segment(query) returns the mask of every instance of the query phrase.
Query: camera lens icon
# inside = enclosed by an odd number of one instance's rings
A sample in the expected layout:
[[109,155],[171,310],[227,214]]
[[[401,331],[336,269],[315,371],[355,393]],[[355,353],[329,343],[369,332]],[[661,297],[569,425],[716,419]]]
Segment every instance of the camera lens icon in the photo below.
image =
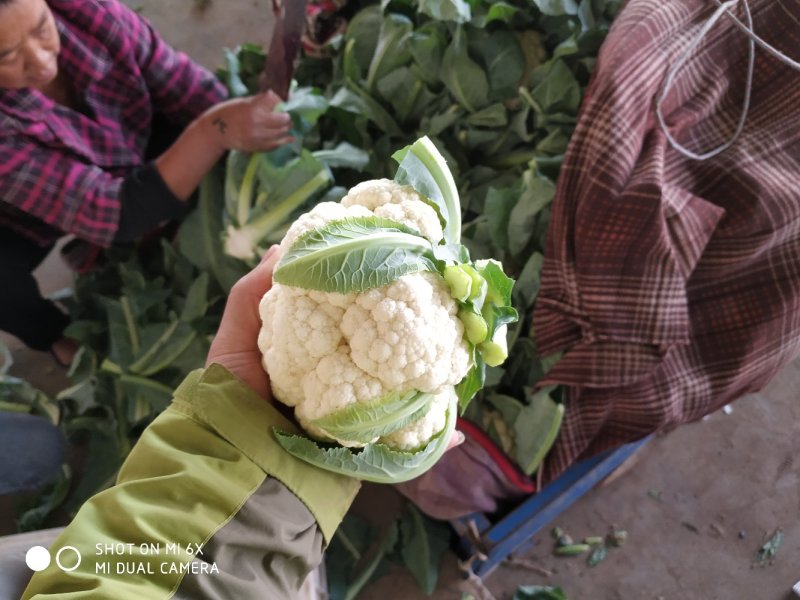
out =
[[[70,572],[76,570],[80,564],[82,559],[81,553],[73,546],[64,546],[58,550],[55,556],[55,561],[58,568],[65,572]],[[33,546],[26,552],[25,561],[27,566],[32,570],[36,572],[42,571],[50,565],[52,559],[49,550],[42,546]]]

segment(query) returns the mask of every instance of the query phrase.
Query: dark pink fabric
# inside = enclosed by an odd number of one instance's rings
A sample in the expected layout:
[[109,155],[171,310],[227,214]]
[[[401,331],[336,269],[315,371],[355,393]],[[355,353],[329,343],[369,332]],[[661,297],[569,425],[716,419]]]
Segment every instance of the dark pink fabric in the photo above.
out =
[[[544,466],[543,481],[553,480],[574,462],[666,427],[698,419],[739,397],[761,388],[800,351],[800,74],[757,49],[751,109],[741,138],[720,156],[702,162],[685,158],[669,145],[655,118],[655,101],[667,73],[718,5],[707,0],[631,0],[619,15],[601,51],[593,79],[565,160],[554,201],[540,293],[534,312],[535,341],[542,354],[565,350],[564,356],[543,383],[568,385],[565,422]],[[745,89],[748,38],[723,16],[679,74],[663,108],[670,132],[685,146],[700,154],[728,140],[737,122]],[[796,60],[800,59],[800,1],[750,0],[756,34]]]
[[394,486],[425,513],[434,518],[445,520],[461,517],[474,512],[493,513],[511,501],[518,500],[532,493],[536,488],[534,482],[524,475],[478,427],[459,418],[459,429],[465,434],[465,442],[450,450],[438,461],[434,467],[419,477]]

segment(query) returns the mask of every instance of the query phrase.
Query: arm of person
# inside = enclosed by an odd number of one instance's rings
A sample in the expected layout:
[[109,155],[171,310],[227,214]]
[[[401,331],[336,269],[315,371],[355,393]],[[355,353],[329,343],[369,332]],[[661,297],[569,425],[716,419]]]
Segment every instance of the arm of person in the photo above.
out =
[[155,166],[167,186],[178,199],[185,200],[191,195],[205,175],[227,150],[235,149],[250,152],[271,150],[294,140],[288,132],[292,122],[288,113],[274,112],[281,99],[271,91],[263,94],[226,101],[211,108],[190,124],[171,147],[155,160]]
[[176,124],[187,128],[173,145],[155,161],[155,166],[166,185],[178,199],[185,200],[191,195],[205,175],[227,150],[266,151],[290,142],[289,130],[290,120],[288,115],[273,112],[280,99],[274,92],[223,102],[227,94],[224,87],[213,74],[164,42],[148,21],[120,2],[109,2],[103,7],[112,13],[120,31],[132,44],[134,56],[151,95],[155,109]]
[[114,176],[97,166],[80,161],[66,149],[43,146],[21,135],[10,134],[4,137],[0,146],[0,187],[3,191],[3,201],[30,215],[60,230],[101,246],[109,246],[114,238],[120,218],[121,208],[119,199],[123,178]]
[[54,563],[34,575],[21,599],[73,598],[158,600],[165,599],[294,598],[308,573],[321,561],[323,552],[360,486],[357,480],[322,471],[287,454],[272,436],[272,428],[297,431],[269,402],[269,384],[257,349],[258,299],[270,287],[274,253],[233,288],[205,369],[192,372],[177,390],[172,404],[145,430],[120,471],[116,485],[88,500],[51,548],[53,557],[64,547],[60,560],[66,571]]
[[226,101],[208,110],[185,130],[173,145],[153,163],[132,169],[125,177],[113,175],[100,167],[81,160],[64,148],[44,146],[20,134],[6,135],[0,148],[0,186],[3,190],[3,200],[23,211],[65,232],[104,247],[115,241],[130,241],[151,230],[163,221],[178,217],[185,209],[185,202],[205,175],[228,148],[249,151],[268,150],[290,142],[292,138],[288,134],[290,119],[287,114],[273,112],[280,99],[274,94],[268,93],[247,98]]
[[[308,573],[322,560],[322,553],[358,490],[358,481],[324,472],[293,458],[278,445],[271,433],[273,427],[292,432],[295,428],[262,398],[218,363],[191,374],[175,393],[174,403],[147,428],[121,469],[115,486],[89,499],[52,547],[53,556],[63,547],[74,547],[82,558],[76,569],[67,573],[54,563],[33,577],[22,599],[90,597],[96,600],[183,598],[203,599],[248,598],[293,598]],[[66,550],[61,563],[68,568],[74,566],[76,553]]]
[[19,132],[5,132],[0,149],[0,182],[4,201],[66,233],[104,247],[115,241],[132,241],[164,221],[181,216],[185,210],[185,203],[211,168],[227,150],[266,151],[290,142],[290,116],[273,110],[280,100],[274,93],[221,102],[225,97],[224,89],[211,74],[165,44],[145,21],[119,2],[104,2],[97,7],[112,13],[115,18],[116,33],[123,41],[120,52],[127,48],[134,57],[151,93],[155,109],[180,125],[189,124],[173,145],[152,163],[131,169],[124,177],[87,162],[58,146],[42,145]]

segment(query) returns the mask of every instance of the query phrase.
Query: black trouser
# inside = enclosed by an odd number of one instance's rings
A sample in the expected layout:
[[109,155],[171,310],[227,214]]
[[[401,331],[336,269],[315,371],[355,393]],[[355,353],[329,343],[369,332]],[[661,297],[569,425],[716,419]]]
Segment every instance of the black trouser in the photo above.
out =
[[42,247],[11,229],[0,226],[0,329],[11,333],[32,349],[42,351],[48,350],[54,342],[61,338],[69,319],[54,303],[43,298],[32,272],[45,258],[54,246]]

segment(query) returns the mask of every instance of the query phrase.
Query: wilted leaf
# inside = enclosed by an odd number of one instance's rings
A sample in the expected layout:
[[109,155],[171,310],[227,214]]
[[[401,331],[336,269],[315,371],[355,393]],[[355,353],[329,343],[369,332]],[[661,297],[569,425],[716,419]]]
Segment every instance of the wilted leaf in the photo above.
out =
[[555,441],[558,432],[564,415],[564,405],[553,400],[550,394],[553,390],[553,385],[539,391],[531,397],[528,404],[522,409],[513,425],[516,443],[516,461],[525,473],[530,476],[536,471]]
[[607,549],[604,545],[596,546],[587,559],[587,565],[590,567],[595,567],[607,557],[608,553]]
[[488,105],[489,83],[486,74],[479,64],[470,58],[468,52],[466,35],[462,27],[458,27],[443,57],[440,76],[452,95],[457,99],[461,106],[470,112],[474,112]]
[[755,555],[759,565],[763,566],[774,559],[784,540],[784,535],[781,529],[777,529],[766,543],[765,542]]
[[471,11],[469,3],[464,0],[418,0],[418,7],[419,11],[437,20],[444,21],[450,21],[458,23],[467,23],[471,18]]
[[407,17],[391,13],[384,17],[374,54],[370,63],[366,80],[366,90],[370,93],[374,92],[377,81],[412,60],[409,39],[413,26],[411,21]]
[[518,588],[514,595],[512,600],[568,600],[567,596],[561,588],[557,587],[532,585],[534,586],[522,586]]
[[574,15],[578,13],[578,3],[574,0],[532,0],[543,14],[551,16]]
[[429,595],[435,590],[438,579],[439,564],[444,553],[448,549],[450,534],[449,526],[445,523],[437,522],[425,517],[412,504],[407,504],[407,512],[403,517],[400,524],[402,558],[424,592]]
[[353,41],[352,48],[353,58],[361,74],[359,78],[365,76],[373,57],[383,21],[383,14],[380,6],[374,5],[359,11],[349,23],[345,36],[347,42]]
[[510,35],[507,30],[499,29],[490,33],[482,32],[470,36],[469,43],[469,50],[481,64],[487,76],[490,90],[489,95],[490,100],[504,100],[517,97],[520,84],[526,69],[526,59],[522,48],[516,36]]
[[546,114],[567,113],[571,115],[577,114],[581,99],[581,89],[572,72],[563,60],[554,60],[536,70],[534,77],[535,85],[530,93],[536,103],[534,107],[539,109]]
[[526,248],[534,233],[534,225],[539,215],[545,207],[549,205],[553,198],[556,188],[550,180],[526,173],[519,200],[512,210],[508,225],[509,248],[510,252],[515,255],[520,253]]
[[418,28],[412,33],[409,41],[411,50],[415,63],[419,66],[421,74],[427,83],[431,85],[441,85],[440,71],[442,58],[447,44],[446,30],[440,23],[432,21]]

